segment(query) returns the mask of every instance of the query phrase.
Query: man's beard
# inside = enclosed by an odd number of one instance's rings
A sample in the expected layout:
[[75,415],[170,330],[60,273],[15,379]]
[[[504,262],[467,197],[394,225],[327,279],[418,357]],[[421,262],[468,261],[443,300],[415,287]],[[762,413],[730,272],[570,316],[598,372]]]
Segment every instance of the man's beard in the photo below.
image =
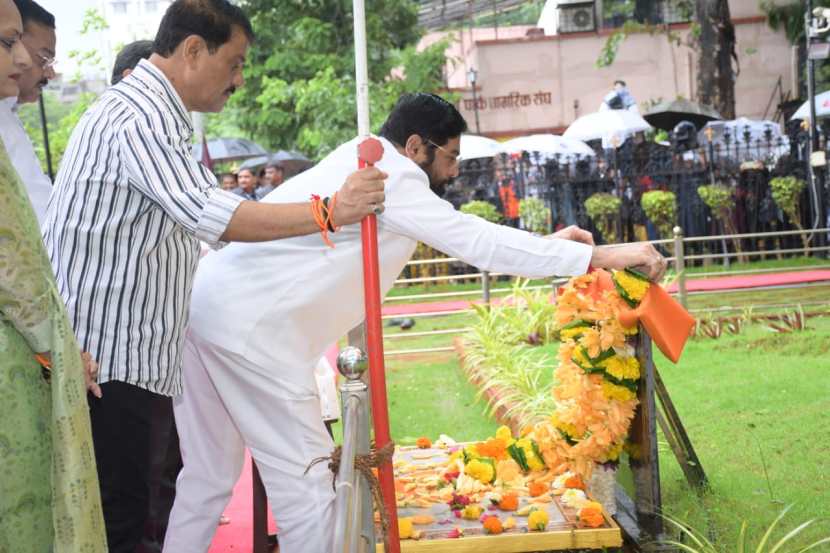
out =
[[418,166],[427,174],[431,191],[438,196],[443,198],[445,191],[450,179],[439,180],[433,175],[432,168],[432,163],[423,163]]

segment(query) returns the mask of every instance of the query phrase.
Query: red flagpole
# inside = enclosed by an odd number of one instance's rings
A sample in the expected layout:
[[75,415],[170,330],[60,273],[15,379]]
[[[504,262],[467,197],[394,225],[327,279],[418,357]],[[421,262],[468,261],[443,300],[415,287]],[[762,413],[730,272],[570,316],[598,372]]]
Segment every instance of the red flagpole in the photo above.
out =
[[[363,271],[367,354],[369,362],[370,394],[376,448],[381,449],[391,441],[386,388],[381,309],[381,301],[377,233],[377,217],[372,214],[364,218],[361,223],[361,233],[363,253]],[[382,496],[388,514],[390,551],[384,553],[400,553],[400,541],[398,528],[393,466],[391,461],[379,466],[379,478]],[[376,138],[368,138],[359,145],[359,168],[370,166],[380,160],[383,152],[382,146]]]

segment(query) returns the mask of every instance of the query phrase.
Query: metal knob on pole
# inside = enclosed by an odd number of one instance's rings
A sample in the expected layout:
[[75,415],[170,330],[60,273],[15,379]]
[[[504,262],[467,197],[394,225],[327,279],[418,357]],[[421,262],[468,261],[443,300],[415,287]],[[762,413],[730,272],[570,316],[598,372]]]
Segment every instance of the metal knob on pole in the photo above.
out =
[[375,544],[372,499],[369,486],[365,479],[355,468],[355,455],[366,455],[369,450],[369,432],[368,389],[362,378],[368,368],[368,358],[363,351],[355,347],[346,347],[337,357],[337,369],[347,379],[340,387],[341,396],[343,429],[343,442],[340,465],[337,477],[335,502],[334,551],[338,553],[374,553]]

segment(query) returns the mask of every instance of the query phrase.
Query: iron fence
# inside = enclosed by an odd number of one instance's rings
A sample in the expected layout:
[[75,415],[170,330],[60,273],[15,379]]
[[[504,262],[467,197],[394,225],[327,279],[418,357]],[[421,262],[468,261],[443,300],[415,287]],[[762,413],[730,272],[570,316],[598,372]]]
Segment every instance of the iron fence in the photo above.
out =
[[[613,224],[618,242],[661,239],[657,226],[649,220],[641,206],[642,195],[651,190],[667,190],[676,194],[677,222],[688,236],[708,236],[727,233],[728,229],[712,212],[697,192],[701,185],[716,183],[726,185],[733,190],[734,205],[731,214],[732,227],[739,233],[747,234],[793,230],[797,227],[773,200],[770,179],[780,176],[793,176],[806,180],[808,138],[805,132],[795,132],[790,136],[775,136],[771,128],[761,134],[752,134],[748,127],[736,137],[727,131],[698,141],[694,138],[665,145],[635,137],[616,149],[602,149],[598,142],[592,144],[597,156],[573,156],[528,154],[463,161],[458,178],[448,187],[445,198],[457,207],[473,200],[484,200],[496,206],[506,224],[521,227],[525,225],[517,213],[516,203],[525,198],[540,198],[551,212],[546,231],[574,224],[591,231],[603,242],[608,240],[589,216],[584,202],[596,192],[610,193],[621,200],[621,206]],[[806,228],[827,225],[827,204],[805,187],[800,203],[801,215],[797,223]],[[759,242],[748,238],[738,246],[747,251],[797,247],[797,235],[780,239],[770,236]],[[691,244],[692,253],[703,254],[719,248],[723,254],[734,249],[735,244],[724,241],[719,244]],[[826,184],[822,178],[819,183],[827,199]]]

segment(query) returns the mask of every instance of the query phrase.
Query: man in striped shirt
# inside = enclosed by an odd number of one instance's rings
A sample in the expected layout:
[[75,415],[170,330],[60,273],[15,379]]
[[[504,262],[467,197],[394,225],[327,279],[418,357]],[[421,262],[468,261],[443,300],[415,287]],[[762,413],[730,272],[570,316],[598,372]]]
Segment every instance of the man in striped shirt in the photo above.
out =
[[[220,112],[231,94],[243,84],[242,69],[253,32],[245,13],[225,0],[177,0],[171,4],[160,25],[150,60],[142,60],[132,73],[102,95],[78,123],[68,144],[51,199],[44,228],[46,245],[79,342],[100,364],[101,399],[91,398],[91,416],[110,552],[133,553],[141,540],[147,518],[153,480],[164,479],[159,458],[151,462],[151,452],[171,452],[167,477],[178,471],[178,445],[173,424],[170,397],[181,392],[180,364],[192,282],[200,251],[199,240],[215,245],[230,241],[257,242],[318,232],[309,203],[259,204],[219,189],[212,173],[190,157],[190,142],[193,130],[188,112]],[[370,168],[351,174],[340,189],[333,215],[338,224],[353,224],[372,211],[382,212],[384,173]],[[172,496],[155,517],[159,528],[152,541],[162,541]]]

